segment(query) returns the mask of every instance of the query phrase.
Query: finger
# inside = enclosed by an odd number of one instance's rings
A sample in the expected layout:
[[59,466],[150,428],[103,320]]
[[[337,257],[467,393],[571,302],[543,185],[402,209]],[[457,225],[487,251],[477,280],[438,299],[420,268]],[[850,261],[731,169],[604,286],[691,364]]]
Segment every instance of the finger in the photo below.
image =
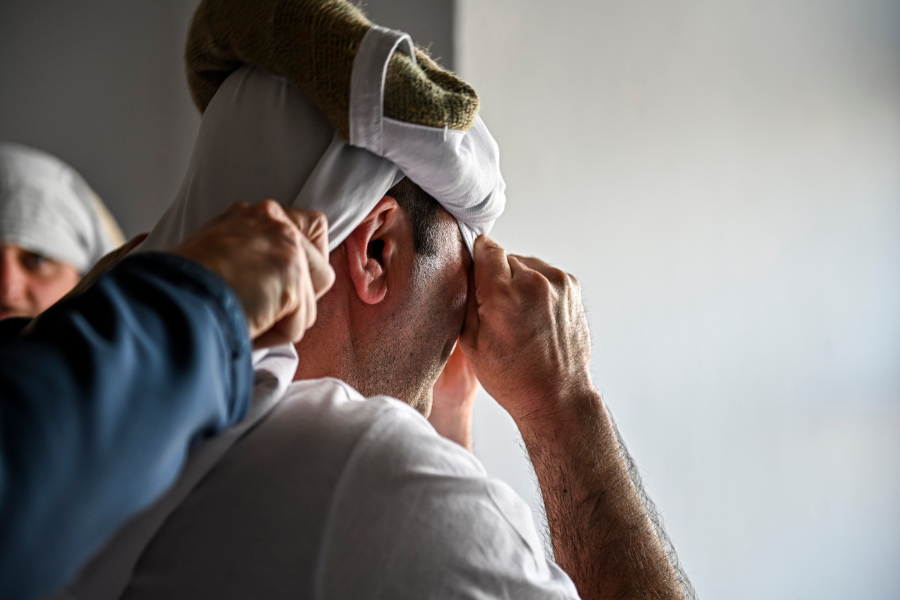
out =
[[327,255],[329,242],[328,237],[328,223],[327,219],[323,213],[317,211],[305,210],[300,210],[288,207],[286,210],[288,217],[292,219],[301,231],[319,250],[323,254]]
[[457,340],[444,368],[443,372],[447,372],[449,370],[453,370],[457,368],[460,360],[460,356],[464,356],[463,355],[460,348],[459,340]]
[[274,199],[267,199],[258,203],[252,207],[255,211],[268,216],[274,219],[285,221],[290,221],[285,212],[284,207]]
[[466,374],[469,377],[477,379],[474,373],[474,368],[462,349],[461,345],[458,342],[448,361],[448,366],[451,365],[457,372]]
[[328,254],[323,252],[309,240],[305,236],[301,236],[301,244],[305,252],[308,263],[310,277],[315,295],[315,299],[321,298],[331,287],[335,280],[335,273],[328,259]]
[[189,238],[193,237],[200,232],[206,231],[225,222],[238,218],[249,210],[252,210],[254,206],[247,202],[235,202],[228,206],[224,211],[208,221],[195,231]]
[[301,340],[305,332],[315,320],[315,303],[305,303],[293,312],[287,315],[273,325],[273,327],[267,332],[269,340],[276,341],[280,344],[296,343]]
[[457,346],[457,351],[462,345],[465,352],[474,352],[477,345],[477,339],[480,326],[480,318],[478,312],[478,305],[474,280],[474,269],[470,269],[468,273],[468,286],[466,316]]
[[474,277],[475,289],[479,292],[488,292],[496,284],[508,283],[511,279],[511,273],[505,250],[497,243],[485,235],[480,235],[475,241],[473,248],[474,264]]
[[291,339],[280,331],[279,328],[274,327],[252,339],[254,349],[261,349],[284,345],[292,343]]
[[252,206],[250,203],[241,201],[242,202],[236,202],[230,205],[222,214],[225,215],[229,215],[243,211]]
[[[307,241],[303,235],[299,233],[300,251],[297,268],[294,272],[293,288],[289,296],[293,303],[289,308],[280,327],[294,342],[299,341],[305,330],[312,326],[316,317],[316,304],[317,296],[310,259],[318,256],[318,251]],[[320,265],[316,268],[323,274],[324,266]],[[318,280],[328,276],[326,271],[323,275],[318,275]]]
[[[330,271],[330,266],[319,253],[301,233],[299,239],[301,244],[298,268],[295,272],[296,277],[293,282],[293,288],[287,295],[289,302],[286,312],[278,321],[273,328],[281,333],[291,342],[296,343],[301,339],[305,331],[314,324],[317,313],[316,301],[317,297],[314,277],[320,280],[319,285],[324,288],[324,284],[330,285],[333,280],[333,275]],[[312,268],[317,268],[317,275],[313,274]]]
[[303,274],[306,280],[299,291],[298,296],[299,300],[295,311],[285,317],[277,326],[284,334],[289,339],[290,343],[296,343],[300,341],[307,330],[314,325],[317,315],[317,306],[315,293],[307,274]]
[[261,228],[265,236],[281,237],[294,243],[299,236],[299,231],[295,223],[289,218],[284,209],[279,203],[271,199],[267,199],[249,207],[244,215],[233,215],[234,220],[245,227],[250,227],[251,223]]
[[302,235],[298,226],[288,213],[286,208],[276,201],[271,199],[262,201],[251,208],[257,212],[257,214],[270,221],[270,223],[288,226],[281,231],[284,238],[289,240],[295,244]]
[[[279,274],[282,289],[279,299],[279,304],[275,308],[271,324],[254,336],[254,347],[267,347],[274,344],[295,342],[299,340],[310,323],[309,311],[315,311],[315,297],[309,268],[308,253],[303,246],[304,238],[294,224],[275,220],[269,223],[268,227],[278,229],[280,237],[291,236],[288,230],[296,235],[290,244],[294,245],[292,259],[286,264]],[[275,213],[269,213],[274,217]]]
[[[564,285],[569,277],[567,273],[537,258],[517,255],[510,255],[510,259],[515,259],[524,267],[531,270],[536,271],[556,285]],[[513,270],[514,277],[516,269]],[[514,261],[510,260],[511,265]]]
[[311,287],[307,285],[300,301],[290,312],[281,318],[270,328],[253,339],[254,348],[263,348],[299,342],[305,333],[314,323],[316,316],[316,306]]

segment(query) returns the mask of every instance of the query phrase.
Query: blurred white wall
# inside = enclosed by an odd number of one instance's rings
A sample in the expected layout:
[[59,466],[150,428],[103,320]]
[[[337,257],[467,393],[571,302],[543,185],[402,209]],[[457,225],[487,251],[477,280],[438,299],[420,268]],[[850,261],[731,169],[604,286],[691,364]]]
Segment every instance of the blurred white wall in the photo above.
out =
[[[897,599],[900,595],[900,2],[884,0],[682,0],[671,2],[592,0],[461,0],[457,10],[457,66],[482,94],[482,115],[499,142],[510,203],[493,236],[511,250],[544,258],[580,277],[593,335],[595,380],[610,405],[701,598]],[[489,469],[534,502],[539,502],[509,418],[486,397],[478,398],[475,448]]]

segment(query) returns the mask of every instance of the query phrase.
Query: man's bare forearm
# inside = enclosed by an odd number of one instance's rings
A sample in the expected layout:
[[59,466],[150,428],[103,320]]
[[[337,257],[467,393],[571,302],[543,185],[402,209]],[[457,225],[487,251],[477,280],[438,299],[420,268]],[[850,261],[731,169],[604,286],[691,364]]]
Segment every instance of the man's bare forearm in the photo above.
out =
[[553,417],[518,423],[542,491],[556,562],[571,576],[584,599],[655,598],[684,598],[680,583],[643,505],[619,450],[619,444],[612,421],[598,392],[580,394],[564,404],[572,408]]
[[509,255],[494,241],[481,235],[473,246],[474,266],[466,318],[460,342],[483,386],[515,419],[530,454],[543,495],[552,545],[557,563],[569,574],[584,599],[650,598],[683,599],[685,594],[632,479],[612,421],[590,378],[590,335],[576,278],[534,257]]
[[663,521],[654,502],[645,491],[639,469],[630,454],[618,428],[612,413],[607,409],[618,443],[619,450],[629,475],[644,508],[664,549],[681,587],[685,600],[697,600],[696,592],[681,563],[673,544],[664,527]]

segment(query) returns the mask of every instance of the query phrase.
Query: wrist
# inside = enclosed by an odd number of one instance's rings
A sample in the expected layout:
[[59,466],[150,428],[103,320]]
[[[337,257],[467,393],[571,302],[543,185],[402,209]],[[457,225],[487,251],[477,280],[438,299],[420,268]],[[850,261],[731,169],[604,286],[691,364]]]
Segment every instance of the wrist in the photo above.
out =
[[537,408],[530,411],[511,415],[527,444],[531,440],[545,442],[551,440],[566,440],[572,432],[585,426],[592,428],[596,426],[598,419],[605,415],[605,409],[600,393],[590,385],[549,396],[534,404]]
[[453,405],[435,405],[427,419],[440,435],[457,443],[468,450],[472,450],[472,405],[455,404]]

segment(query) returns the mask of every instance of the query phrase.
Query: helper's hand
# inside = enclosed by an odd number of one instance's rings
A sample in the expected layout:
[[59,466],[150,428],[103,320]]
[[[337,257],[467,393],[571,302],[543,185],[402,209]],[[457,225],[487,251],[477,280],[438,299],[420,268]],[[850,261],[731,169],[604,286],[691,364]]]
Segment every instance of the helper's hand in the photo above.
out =
[[463,352],[460,344],[458,343],[433,388],[433,401],[432,410],[428,420],[439,434],[459,444],[469,450],[472,450],[472,412],[479,383],[471,364]]
[[[495,241],[481,235],[474,244],[474,273],[470,288],[468,312],[460,341],[484,389],[502,405],[521,426],[525,422],[536,425],[567,412],[573,399],[596,395],[590,376],[590,339],[578,282],[574,277],[535,258],[509,255]],[[474,295],[470,290],[474,282]]]
[[255,347],[264,347],[299,341],[316,319],[316,300],[330,288],[334,280],[334,274],[328,259],[327,221],[321,213],[284,208],[272,199],[256,204],[236,203],[220,216],[215,218],[175,249],[174,253],[197,262],[221,276],[234,290],[241,301]]

